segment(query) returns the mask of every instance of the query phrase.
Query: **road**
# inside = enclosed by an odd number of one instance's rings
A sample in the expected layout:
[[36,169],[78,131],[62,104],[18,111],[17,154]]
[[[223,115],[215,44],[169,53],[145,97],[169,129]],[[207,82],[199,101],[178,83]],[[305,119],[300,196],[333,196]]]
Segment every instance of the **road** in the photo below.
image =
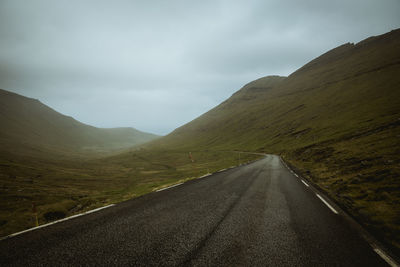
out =
[[98,266],[294,266],[388,266],[385,262],[340,214],[336,214],[319,199],[314,192],[285,168],[277,156],[269,155],[267,157],[251,164],[228,170],[201,179],[193,180],[175,187],[121,203],[109,208],[0,241],[0,266],[79,266],[83,265]]

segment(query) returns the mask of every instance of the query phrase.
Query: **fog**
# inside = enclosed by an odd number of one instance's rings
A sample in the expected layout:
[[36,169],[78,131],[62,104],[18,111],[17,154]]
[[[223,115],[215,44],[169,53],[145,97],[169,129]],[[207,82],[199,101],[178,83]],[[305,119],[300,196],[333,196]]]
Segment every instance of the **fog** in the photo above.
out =
[[343,43],[359,41],[373,35],[378,35],[400,27],[400,1],[394,0],[374,1],[367,0],[313,1],[122,1],[36,1],[0,0],[0,88],[38,99],[58,111],[85,123],[100,127],[114,127],[127,126],[158,134],[165,134],[197,117],[223,101],[245,84],[260,77],[270,75],[288,75],[315,57]]

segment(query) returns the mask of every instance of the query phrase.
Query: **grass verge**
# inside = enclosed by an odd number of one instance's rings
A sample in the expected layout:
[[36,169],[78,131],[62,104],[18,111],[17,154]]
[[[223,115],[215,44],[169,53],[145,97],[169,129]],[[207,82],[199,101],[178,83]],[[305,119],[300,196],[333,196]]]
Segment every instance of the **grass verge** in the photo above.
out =
[[0,159],[0,237],[35,226],[36,220],[32,205],[36,206],[39,224],[43,224],[105,205],[123,201],[140,196],[166,186],[191,179],[212,172],[256,159],[262,156],[240,153],[240,163],[238,152],[205,151],[191,151],[193,162],[189,156],[189,151],[159,151],[143,149],[139,151],[132,151],[116,156],[102,159],[77,161],[40,160],[36,158],[21,158],[10,160],[10,157]]

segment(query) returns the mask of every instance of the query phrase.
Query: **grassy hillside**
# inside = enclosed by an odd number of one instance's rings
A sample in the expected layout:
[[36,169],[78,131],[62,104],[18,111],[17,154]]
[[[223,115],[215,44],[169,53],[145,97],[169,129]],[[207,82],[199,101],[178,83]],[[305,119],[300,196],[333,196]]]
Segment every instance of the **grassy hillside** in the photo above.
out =
[[367,130],[372,127],[385,125],[395,122],[400,109],[399,88],[399,75],[400,52],[399,47],[400,31],[394,31],[380,37],[370,38],[358,44],[347,44],[332,50],[310,62],[288,77],[269,76],[247,84],[230,98],[215,108],[189,123],[177,129],[169,135],[153,144],[165,147],[187,147],[207,144],[219,148],[230,148],[260,150],[284,150],[286,146],[304,147],[306,145]]
[[161,147],[166,150],[173,148],[186,149],[204,147],[222,150],[245,150],[280,154],[308,178],[324,190],[359,221],[396,248],[400,248],[400,77],[400,29],[380,36],[369,38],[357,44],[346,44],[332,50],[311,61],[288,77],[269,76],[249,83],[223,103],[191,122],[177,129],[169,135],[152,143],[152,148]]
[[14,153],[31,153],[48,151],[55,152],[103,152],[128,148],[157,138],[158,136],[151,134],[142,132],[132,128],[118,128],[106,129],[98,128],[83,124],[70,117],[60,114],[37,100],[25,97],[8,91],[0,90],[0,134],[1,151],[10,151]]
[[[0,89],[0,236],[35,226],[31,206],[35,202],[39,215],[39,223],[43,223],[80,212],[103,204],[108,201],[115,202],[126,198],[125,190],[137,177],[133,178],[122,165],[115,166],[111,163],[107,166],[103,166],[101,162],[93,162],[94,158],[101,158],[157,138],[158,136],[142,132],[132,128],[122,128],[102,129],[83,124],[70,117],[60,114],[37,100],[6,91]],[[138,186],[133,192],[141,192],[142,188]]]
[[[142,149],[123,154],[101,159],[83,159],[79,160],[70,157],[58,158],[42,158],[27,156],[0,157],[0,237],[15,232],[35,226],[35,215],[32,211],[32,206],[34,202],[37,208],[39,224],[42,224],[101,206],[122,201],[151,192],[159,188],[217,171],[223,167],[227,167],[239,164],[239,157],[238,153],[215,151],[191,151],[194,162],[189,159],[188,152],[178,151],[153,151]],[[240,163],[255,159],[259,156],[247,154],[241,154]]]

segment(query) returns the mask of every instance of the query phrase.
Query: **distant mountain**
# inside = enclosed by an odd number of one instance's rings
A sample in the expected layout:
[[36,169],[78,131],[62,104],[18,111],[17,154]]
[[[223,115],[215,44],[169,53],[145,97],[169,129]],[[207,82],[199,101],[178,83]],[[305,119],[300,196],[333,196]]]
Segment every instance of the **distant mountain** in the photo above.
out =
[[159,136],[139,131],[133,128],[98,128],[84,124],[72,118],[59,113],[35,99],[29,98],[10,92],[4,90],[0,90],[0,138],[1,150],[5,150],[14,153],[31,153],[48,151],[57,152],[95,152],[114,151],[134,146],[157,138]]
[[365,225],[380,235],[400,251],[400,234],[399,230],[400,214],[400,69],[400,29],[382,35],[369,38],[356,44],[345,44],[329,51],[313,60],[287,77],[268,76],[249,83],[218,106],[162,138],[150,143],[148,147],[154,149],[178,149],[186,151],[201,150],[227,150],[254,151],[280,154],[304,175],[324,190],[344,208]]

